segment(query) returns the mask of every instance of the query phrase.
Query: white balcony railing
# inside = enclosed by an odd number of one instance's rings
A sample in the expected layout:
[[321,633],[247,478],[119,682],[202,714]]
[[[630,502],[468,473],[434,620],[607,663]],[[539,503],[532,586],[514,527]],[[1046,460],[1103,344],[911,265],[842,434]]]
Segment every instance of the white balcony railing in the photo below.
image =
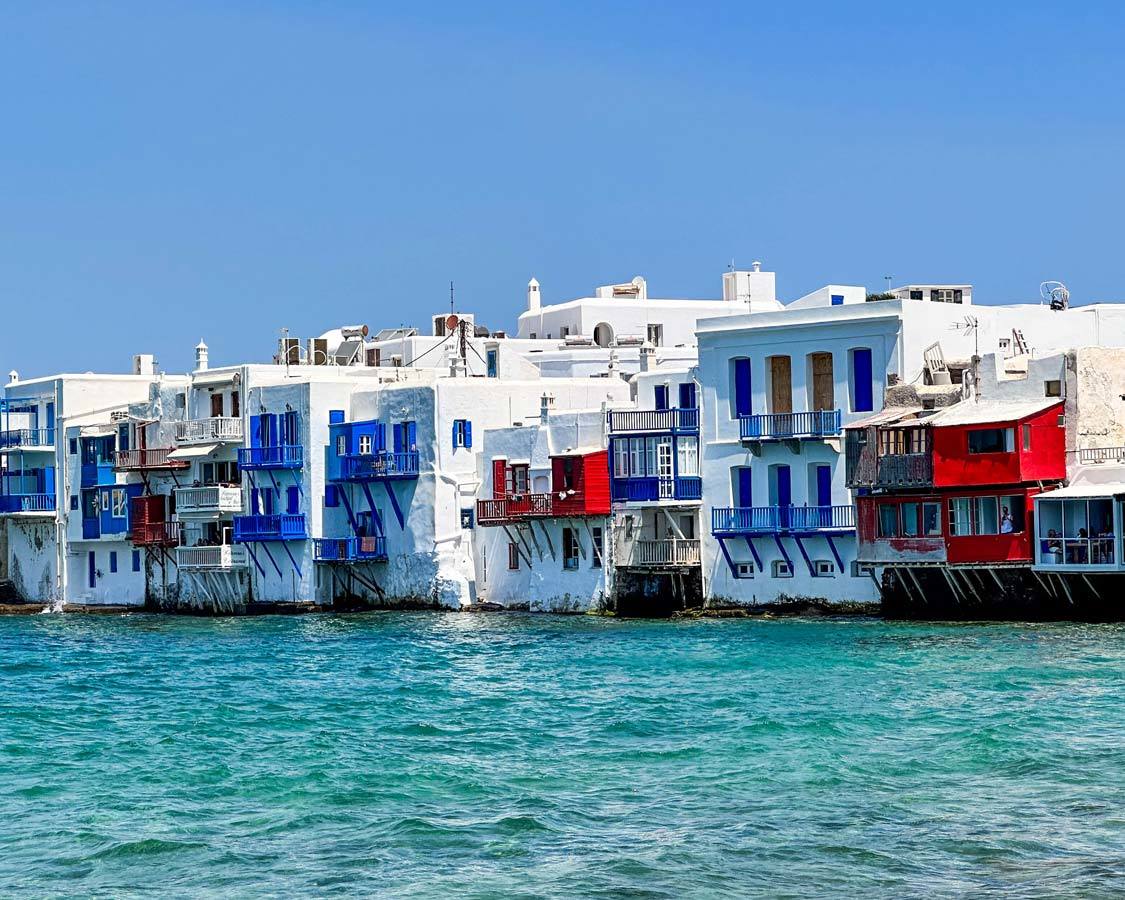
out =
[[176,559],[178,568],[188,570],[214,569],[219,570],[247,567],[247,555],[245,547],[230,545],[217,545],[215,546],[182,547],[176,548]]
[[175,490],[176,514],[180,517],[216,517],[225,513],[242,513],[243,501],[241,488],[225,486],[179,487]]
[[660,540],[638,540],[633,542],[629,548],[627,556],[629,566],[655,567],[695,566],[700,564],[700,541],[696,539],[664,539]]
[[176,423],[176,441],[181,444],[188,444],[234,442],[241,442],[243,437],[243,426],[241,418],[227,417],[216,417],[212,418],[190,420]]

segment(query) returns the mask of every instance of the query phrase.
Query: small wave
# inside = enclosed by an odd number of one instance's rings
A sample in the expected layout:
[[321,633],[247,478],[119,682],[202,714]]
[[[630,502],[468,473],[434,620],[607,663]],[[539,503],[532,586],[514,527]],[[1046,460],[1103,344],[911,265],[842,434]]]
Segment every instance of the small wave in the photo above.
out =
[[206,849],[208,845],[202,842],[167,840],[151,838],[132,841],[119,842],[89,855],[86,859],[116,859],[134,857],[143,857],[180,852],[190,850]]

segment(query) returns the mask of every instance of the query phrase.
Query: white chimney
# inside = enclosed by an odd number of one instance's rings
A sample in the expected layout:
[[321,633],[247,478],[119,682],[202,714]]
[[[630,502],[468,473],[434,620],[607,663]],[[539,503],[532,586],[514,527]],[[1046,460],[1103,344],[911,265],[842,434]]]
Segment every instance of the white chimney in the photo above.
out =
[[19,379],[19,374],[17,370],[13,370],[8,373],[10,382],[13,383],[18,383]]
[[155,357],[151,354],[136,354],[133,358],[133,374],[138,375],[155,375],[156,371],[156,364]]
[[655,347],[647,343],[640,348],[639,354],[640,372],[650,372],[654,367],[656,351]]
[[540,425],[549,422],[550,412],[554,404],[554,396],[548,393],[544,393],[541,398]]
[[761,271],[761,265],[762,265],[760,261],[753,261],[751,267],[753,272],[757,273]]
[[528,282],[527,291],[527,307],[528,311],[537,311],[541,308],[540,291],[540,286],[538,281],[534,277]]
[[208,348],[202,339],[195,348],[196,370],[207,370],[209,362],[208,353]]

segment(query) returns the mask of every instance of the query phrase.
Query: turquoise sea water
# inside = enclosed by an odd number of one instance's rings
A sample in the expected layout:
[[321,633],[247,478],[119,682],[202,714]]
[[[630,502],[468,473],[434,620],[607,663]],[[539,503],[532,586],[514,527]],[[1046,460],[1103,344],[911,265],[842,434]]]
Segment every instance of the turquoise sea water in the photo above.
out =
[[539,897],[1103,895],[1125,891],[1125,629],[1109,626],[914,625],[865,620],[644,622],[541,615],[383,614],[216,620],[135,616],[46,615],[0,619],[0,896],[506,896]]

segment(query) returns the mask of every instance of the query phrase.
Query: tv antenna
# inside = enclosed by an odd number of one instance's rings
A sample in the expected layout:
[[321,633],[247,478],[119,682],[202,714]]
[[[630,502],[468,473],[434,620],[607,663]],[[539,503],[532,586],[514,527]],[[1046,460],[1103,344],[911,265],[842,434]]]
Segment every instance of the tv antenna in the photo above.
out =
[[454,283],[451,279],[450,284],[450,312],[452,315],[455,311],[454,288]]
[[1041,283],[1040,288],[1041,297],[1044,302],[1048,303],[1052,310],[1064,310],[1068,308],[1069,304],[1069,291],[1065,285],[1059,281],[1046,281]]

